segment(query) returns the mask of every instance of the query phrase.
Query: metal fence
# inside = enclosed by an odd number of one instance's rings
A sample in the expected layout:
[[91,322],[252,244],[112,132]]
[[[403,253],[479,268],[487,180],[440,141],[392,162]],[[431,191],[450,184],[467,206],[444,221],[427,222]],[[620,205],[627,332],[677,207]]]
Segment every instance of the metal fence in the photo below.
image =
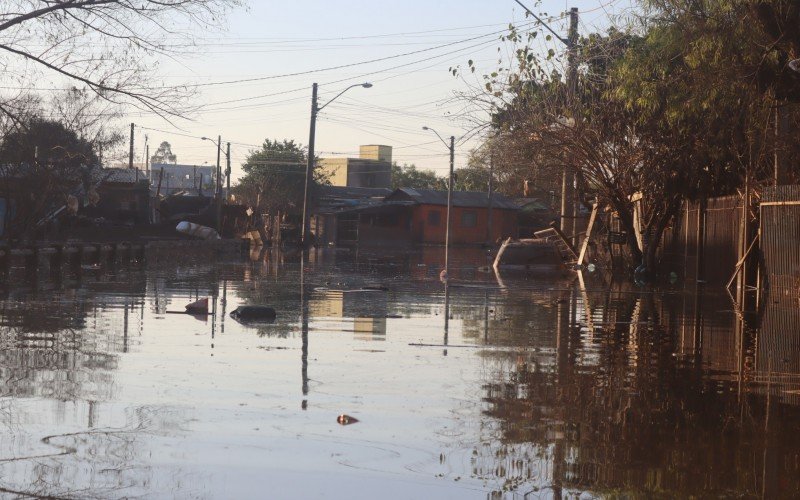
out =
[[738,196],[726,196],[707,200],[706,204],[686,202],[680,214],[664,234],[661,252],[662,261],[691,280],[701,279],[713,284],[725,284],[733,274],[741,252],[742,197]]
[[796,295],[800,287],[800,186],[796,185],[771,187],[765,189],[762,196],[760,211],[761,223],[761,251],[763,259],[763,271],[772,295]]

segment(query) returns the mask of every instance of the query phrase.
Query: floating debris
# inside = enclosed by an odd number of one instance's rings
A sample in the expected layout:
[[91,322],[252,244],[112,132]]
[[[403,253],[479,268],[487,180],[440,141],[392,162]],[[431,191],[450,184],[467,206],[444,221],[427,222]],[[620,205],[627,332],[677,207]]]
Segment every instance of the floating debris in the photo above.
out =
[[185,306],[186,312],[187,314],[196,315],[208,315],[209,311],[209,303],[208,298],[204,298],[189,304]]
[[277,316],[274,308],[260,305],[249,305],[238,307],[230,313],[231,317],[241,322],[274,322]]
[[342,414],[337,417],[337,422],[342,425],[348,425],[353,424],[359,422],[359,420],[351,416],[344,414]]

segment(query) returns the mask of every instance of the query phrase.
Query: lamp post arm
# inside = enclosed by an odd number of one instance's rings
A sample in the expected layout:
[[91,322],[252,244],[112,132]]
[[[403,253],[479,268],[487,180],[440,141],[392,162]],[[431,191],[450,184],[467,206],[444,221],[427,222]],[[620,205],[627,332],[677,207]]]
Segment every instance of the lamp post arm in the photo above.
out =
[[317,113],[330,104],[346,92],[351,89],[355,87],[359,87],[365,85],[363,84],[353,84],[343,90],[334,97],[321,106],[319,106],[315,109]]

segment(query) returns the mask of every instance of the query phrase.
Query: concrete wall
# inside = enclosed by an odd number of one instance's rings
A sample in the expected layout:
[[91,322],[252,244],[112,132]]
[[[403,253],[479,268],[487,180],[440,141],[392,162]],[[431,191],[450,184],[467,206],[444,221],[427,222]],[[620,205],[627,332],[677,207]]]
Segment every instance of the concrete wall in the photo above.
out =
[[391,163],[367,159],[341,158],[322,158],[320,162],[320,169],[328,176],[333,186],[361,187],[374,187],[391,188]]
[[323,158],[319,160],[319,168],[329,179],[332,186],[347,186],[348,176],[348,168],[349,158]]
[[384,145],[361,145],[359,158],[364,159],[386,162],[391,164],[392,160],[392,147]]

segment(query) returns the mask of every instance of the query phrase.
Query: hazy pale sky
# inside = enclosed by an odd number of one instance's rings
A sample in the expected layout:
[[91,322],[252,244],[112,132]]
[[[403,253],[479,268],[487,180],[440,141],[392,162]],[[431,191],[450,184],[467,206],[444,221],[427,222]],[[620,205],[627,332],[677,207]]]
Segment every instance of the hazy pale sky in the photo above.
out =
[[[464,102],[453,99],[455,93],[480,84],[480,75],[496,69],[498,56],[507,53],[499,38],[510,23],[524,24],[532,21],[513,0],[440,0],[436,1],[296,0],[289,2],[252,0],[247,9],[236,10],[227,18],[225,31],[201,33],[194,55],[162,61],[159,71],[167,82],[201,84],[196,102],[202,110],[190,120],[178,120],[172,125],[159,118],[133,113],[122,121],[137,123],[136,152],[138,162],[143,158],[145,133],[152,150],[163,140],[170,141],[180,163],[215,164],[215,146],[198,138],[208,136],[232,143],[233,178],[240,176],[240,165],[250,149],[257,147],[265,139],[291,139],[307,145],[312,82],[320,83],[320,106],[352,83],[372,82],[372,89],[353,88],[322,111],[318,121],[316,147],[319,156],[356,156],[360,144],[386,144],[394,147],[394,160],[446,173],[448,152],[432,133],[421,130],[423,124],[432,127],[445,137],[454,135],[458,141],[456,167],[464,166],[469,149],[477,144],[476,140],[460,141],[471,125],[453,116],[463,112]],[[562,14],[573,5],[581,11],[580,33],[585,33],[609,26],[609,16],[619,15],[630,6],[629,0],[580,0],[568,4],[550,0],[537,7],[531,2],[524,2],[536,11],[560,18],[550,23],[556,31],[566,35],[567,23]],[[449,67],[465,64],[471,58],[480,69],[463,80],[449,73]],[[539,49],[564,52],[560,42],[541,39]],[[206,86],[202,84],[252,79],[248,81]]]

